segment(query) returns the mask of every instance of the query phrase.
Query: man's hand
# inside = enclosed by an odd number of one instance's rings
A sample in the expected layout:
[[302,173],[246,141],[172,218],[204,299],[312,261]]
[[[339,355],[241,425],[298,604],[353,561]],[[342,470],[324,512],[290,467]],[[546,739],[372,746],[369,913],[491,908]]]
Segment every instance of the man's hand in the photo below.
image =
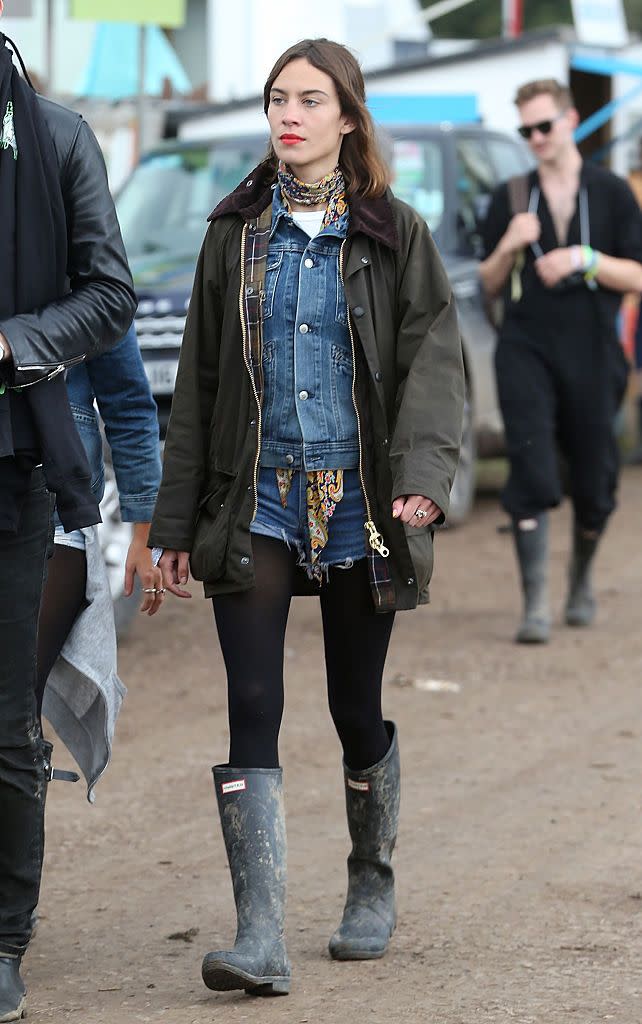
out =
[[417,528],[427,527],[437,520],[442,514],[442,510],[429,498],[419,495],[411,495],[397,497],[392,503],[392,518],[398,518],[407,525]]
[[12,351],[6,338],[0,331],[0,362],[7,363],[12,360]]
[[141,612],[145,612],[149,615],[153,615],[160,609],[163,599],[163,580],[161,570],[152,564],[152,552],[147,546],[150,523],[135,523],[134,528],[134,535],[127,554],[125,570],[125,580],[124,591],[126,596],[130,596],[133,592],[135,575],[138,575],[143,593]]
[[521,250],[539,240],[541,233],[541,222],[535,213],[519,213],[513,216],[505,233],[500,243],[501,252],[514,255]]
[[535,260],[535,269],[541,281],[546,287],[551,288],[578,269],[572,258],[572,247],[556,248]]
[[189,552],[177,551],[166,548],[159,561],[159,568],[161,569],[165,588],[176,596],[183,598],[191,598],[191,594],[178,584],[187,584],[189,577]]

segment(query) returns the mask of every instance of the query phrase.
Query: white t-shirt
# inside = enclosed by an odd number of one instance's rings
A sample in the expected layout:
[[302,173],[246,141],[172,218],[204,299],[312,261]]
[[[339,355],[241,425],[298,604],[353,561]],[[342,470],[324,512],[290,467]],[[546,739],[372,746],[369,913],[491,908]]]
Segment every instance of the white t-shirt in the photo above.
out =
[[313,239],[320,231],[325,214],[325,210],[317,211],[293,212],[292,217],[296,224],[300,227]]

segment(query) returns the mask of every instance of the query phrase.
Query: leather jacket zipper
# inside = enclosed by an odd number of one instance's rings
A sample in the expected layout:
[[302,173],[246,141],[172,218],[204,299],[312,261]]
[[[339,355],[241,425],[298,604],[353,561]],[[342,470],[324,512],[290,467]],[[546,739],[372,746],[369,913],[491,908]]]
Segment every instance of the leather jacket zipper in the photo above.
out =
[[[356,380],[357,364],[355,344],[350,312],[346,301],[347,322],[351,344],[353,361],[352,397],[357,421],[359,453],[359,475],[365,502],[367,519],[364,526],[368,534],[368,540],[371,548],[379,553],[384,559],[389,556],[389,549],[385,546],[383,537],[377,529],[373,519],[370,503],[364,480],[363,467],[363,453],[361,423],[356,397]],[[345,238],[341,245],[339,256],[339,268],[342,285],[344,286],[344,250],[346,243]]]

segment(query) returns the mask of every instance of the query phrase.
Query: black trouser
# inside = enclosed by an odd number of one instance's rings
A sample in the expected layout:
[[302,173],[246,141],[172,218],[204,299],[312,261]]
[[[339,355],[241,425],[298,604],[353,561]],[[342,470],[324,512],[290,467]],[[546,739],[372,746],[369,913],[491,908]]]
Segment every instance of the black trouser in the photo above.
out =
[[38,901],[44,846],[44,799],[46,784],[40,731],[36,712],[35,693],[37,628],[41,596],[45,579],[47,552],[51,534],[50,519],[50,497],[45,487],[42,469],[33,472],[31,489],[25,501],[17,533],[0,532],[0,930],[0,954],[21,954],[27,946],[31,932],[31,914]]
[[[282,541],[255,535],[251,536],[257,585],[252,590],[213,598],[216,622],[228,678],[230,738],[229,765],[240,768],[272,768],[278,766],[278,738],[284,703],[283,678],[284,640],[291,598],[295,587],[296,556]],[[345,764],[356,771],[375,765],[388,751],[389,737],[383,722],[381,703],[382,676],[395,613],[377,614],[374,610],[365,558],[349,569],[330,569],[329,581],[321,586],[320,593],[329,706],[343,749]]]
[[530,518],[560,503],[562,496],[559,467],[559,451],[566,458],[568,469],[568,485],[578,525],[586,530],[601,531],[615,506],[619,458],[614,428],[616,415],[626,378],[623,356],[615,342],[610,344],[593,330],[580,336],[570,332],[530,338],[525,334],[503,335],[498,344],[495,361],[500,404],[505,426],[510,475],[502,497],[504,507],[515,520]]

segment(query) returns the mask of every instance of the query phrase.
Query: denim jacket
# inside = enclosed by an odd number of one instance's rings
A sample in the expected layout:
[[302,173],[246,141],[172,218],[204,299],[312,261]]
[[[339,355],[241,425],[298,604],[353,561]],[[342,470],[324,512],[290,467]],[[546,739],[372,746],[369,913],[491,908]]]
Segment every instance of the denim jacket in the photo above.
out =
[[125,522],[147,522],[151,520],[161,476],[161,469],[157,412],[143,365],[133,323],[127,333],[113,349],[70,369],[67,376],[67,386],[72,412],[92,470],[92,491],[100,502],[104,491],[104,468],[101,437],[96,406],[105,426],[106,435],[110,448],[119,493],[121,516]]
[[261,465],[307,470],[354,468],[359,464],[358,428],[352,393],[353,375],[352,347],[347,323],[346,304],[339,264],[340,247],[347,233],[348,215],[312,239],[296,224],[284,205],[278,187],[274,190],[272,222],[265,277],[263,309],[263,354],[264,388],[262,419]]

